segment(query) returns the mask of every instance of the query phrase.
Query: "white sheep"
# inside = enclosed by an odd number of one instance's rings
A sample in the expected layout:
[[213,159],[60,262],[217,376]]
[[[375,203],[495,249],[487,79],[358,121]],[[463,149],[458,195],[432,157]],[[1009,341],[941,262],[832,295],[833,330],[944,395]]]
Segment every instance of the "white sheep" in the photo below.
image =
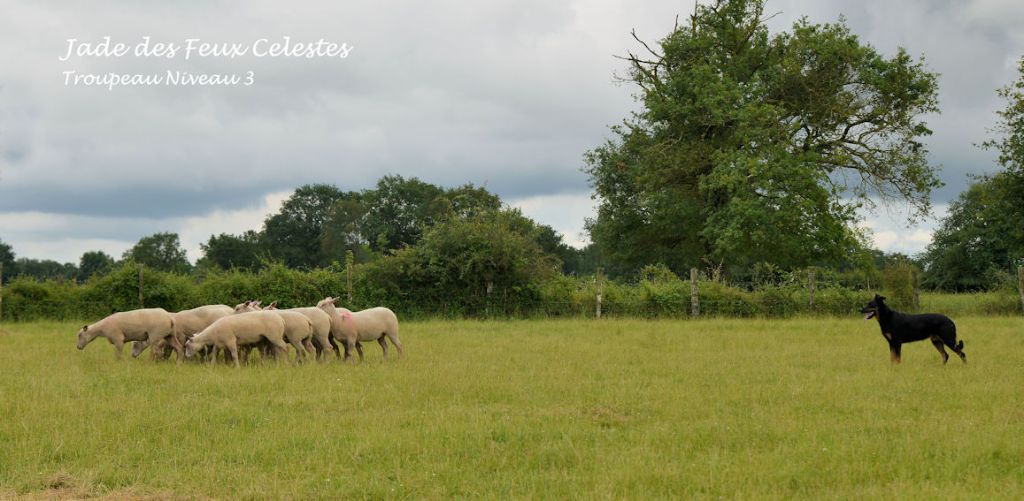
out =
[[317,307],[329,314],[331,318],[332,335],[345,343],[346,360],[350,355],[350,348],[354,345],[362,361],[364,357],[360,341],[369,341],[376,340],[381,346],[386,360],[388,352],[387,339],[390,339],[398,351],[399,357],[403,355],[403,348],[398,336],[399,327],[397,317],[390,309],[383,307],[377,307],[355,312],[335,306],[336,298],[328,297],[318,303]]
[[95,323],[84,326],[77,334],[77,349],[82,350],[91,342],[98,337],[105,337],[115,348],[116,355],[120,359],[123,354],[124,343],[132,341],[153,343],[164,340],[178,352],[180,360],[184,349],[175,336],[175,327],[173,316],[162,308],[151,308],[115,313]]
[[[307,350],[311,352],[315,350],[318,359],[322,359],[325,349],[329,350],[331,346],[330,340],[331,330],[331,325],[330,316],[324,311],[319,308],[313,307],[307,307],[293,308],[286,310],[277,310],[277,301],[273,301],[265,310],[286,311],[295,312],[303,315],[311,322],[312,330],[311,343],[305,345]],[[337,347],[333,348],[337,353]]]
[[239,304],[234,307],[234,313],[240,313],[256,311],[260,311],[263,309],[260,307],[261,301],[253,300],[248,300],[244,302]]
[[[207,305],[183,311],[172,313],[175,327],[175,336],[182,347],[188,338],[204,329],[220,318],[234,313],[233,309],[226,305]],[[153,359],[168,358],[172,347],[165,342],[158,342],[153,348]],[[133,342],[132,356],[137,357],[151,344],[147,341]]]
[[[277,300],[261,311],[271,311],[280,315],[285,324],[284,336],[286,341],[296,348],[296,361],[305,361],[314,349],[312,345],[313,326],[311,321],[304,315],[294,311],[277,309]],[[259,345],[264,356],[268,355],[271,345],[264,342]],[[241,358],[246,359],[249,352],[247,348],[243,348]]]
[[[201,332],[193,336],[186,342],[184,350],[186,358],[191,358],[200,350],[208,346],[225,349],[230,353],[236,366],[239,367],[239,346],[254,345],[266,340],[274,347],[277,356],[287,352],[287,345],[284,338],[285,324],[280,314],[270,311],[255,311],[222,317]],[[215,362],[216,357],[212,358],[211,363]]]

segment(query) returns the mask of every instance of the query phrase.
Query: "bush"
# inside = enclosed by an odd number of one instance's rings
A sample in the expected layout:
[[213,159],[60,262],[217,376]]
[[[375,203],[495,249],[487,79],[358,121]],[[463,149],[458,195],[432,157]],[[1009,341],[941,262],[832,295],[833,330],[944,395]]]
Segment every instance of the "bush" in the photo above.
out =
[[[107,275],[91,279],[83,289],[82,300],[91,304],[90,311],[105,311],[109,313],[139,308],[138,267],[133,263],[129,262],[115,269]],[[190,277],[146,268],[143,271],[143,297],[145,308],[163,308],[169,311],[178,311],[199,305],[199,297]]]
[[914,264],[902,259],[894,263],[886,265],[882,278],[883,295],[887,297],[887,303],[894,309],[906,311],[916,311],[914,300],[915,276],[918,272]]
[[777,286],[773,287],[763,287],[758,291],[761,307],[767,317],[788,317],[803,311],[807,311],[807,301],[801,301],[802,299],[793,286]]

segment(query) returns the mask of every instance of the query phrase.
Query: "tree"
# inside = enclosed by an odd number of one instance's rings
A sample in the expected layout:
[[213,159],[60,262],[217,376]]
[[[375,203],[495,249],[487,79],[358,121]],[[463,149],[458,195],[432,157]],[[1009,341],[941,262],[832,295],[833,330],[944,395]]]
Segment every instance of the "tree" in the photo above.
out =
[[15,258],[15,254],[9,244],[7,244],[0,240],[0,265],[2,265],[3,273],[2,279],[3,283],[7,283],[14,274]]
[[366,210],[361,226],[361,232],[373,249],[378,252],[397,249],[416,243],[420,238],[424,229],[434,223],[436,214],[431,209],[433,201],[444,193],[442,189],[432,184],[426,183],[416,178],[406,179],[398,175],[381,177],[374,189],[363,193],[363,202]]
[[998,90],[998,94],[1007,101],[1007,108],[998,112],[999,120],[993,132],[997,133],[997,137],[986,142],[982,146],[988,149],[995,149],[999,154],[999,164],[1008,172],[1014,175],[1024,175],[1024,56],[1018,61],[1018,79],[1009,85]]
[[936,76],[901,49],[889,59],[858,40],[842,22],[815,25],[802,18],[787,32],[770,34],[765,23],[763,0],[718,0],[709,5],[698,5],[688,24],[677,27],[654,48],[634,36],[644,47],[647,55],[628,54],[628,80],[637,86],[642,109],[613,130],[615,138],[585,154],[586,169],[599,201],[598,214],[587,226],[611,271],[630,272],[647,263],[665,263],[678,272],[705,261],[743,267],[766,261],[788,268],[840,262],[863,248],[863,238],[854,227],[856,209],[877,200],[906,200],[918,215],[928,214],[930,191],[940,185],[920,140],[931,133],[921,116],[937,111]]
[[[46,280],[59,278],[73,280],[77,274],[77,268],[71,263],[63,264],[53,260],[42,260],[27,258],[18,258],[10,272],[19,276],[30,277],[36,280]],[[9,273],[5,270],[5,274]]]
[[562,235],[549,226],[541,224],[537,224],[536,235],[537,242],[545,252],[558,257],[562,264],[562,273],[567,274],[579,274],[583,272],[593,273],[597,269],[594,267],[585,271],[581,269],[581,265],[582,251],[566,244],[563,240]]
[[267,218],[264,223],[263,235],[266,248],[273,258],[282,260],[288,267],[311,268],[328,264],[321,250],[321,239],[325,225],[331,214],[332,207],[340,200],[359,195],[353,192],[343,192],[335,186],[324,184],[300,186],[282,206],[280,212]]
[[370,261],[374,256],[369,246],[369,241],[362,231],[363,222],[367,211],[364,192],[343,198],[337,201],[331,210],[330,216],[324,227],[321,242],[322,252],[334,261],[343,262],[347,251],[353,251],[354,262],[359,263]]
[[981,146],[999,152],[998,163],[1004,169],[992,175],[978,177],[951,205],[947,215],[935,233],[925,255],[925,284],[930,287],[959,290],[974,290],[988,288],[998,284],[1000,274],[1014,273],[1017,266],[1024,265],[1024,197],[1024,57],[1018,64],[1019,75],[1016,81],[997,91],[1007,102],[1006,108],[998,112],[999,120],[993,131],[996,136]]
[[199,245],[204,254],[196,266],[214,266],[224,269],[236,268],[250,271],[259,269],[262,265],[261,258],[265,253],[261,242],[261,235],[255,231],[249,230],[238,236],[224,233],[211,236],[207,243]]
[[137,244],[123,254],[123,260],[131,260],[135,262],[157,270],[175,273],[188,273],[192,267],[187,258],[185,250],[181,247],[178,233],[163,232],[154,234],[140,239]]
[[442,220],[468,217],[484,212],[496,210],[501,207],[500,198],[483,188],[468,184],[447,190],[416,178],[406,179],[400,176],[385,176],[379,180],[375,188],[347,195],[336,202],[322,232],[322,251],[333,260],[340,260],[347,250],[353,251],[357,262],[366,262],[374,256],[416,244],[422,236],[425,229]]
[[557,257],[545,252],[538,242],[538,227],[516,210],[500,210],[480,213],[464,218],[451,218],[439,222],[425,231],[422,238],[416,245],[404,248],[372,264],[367,276],[377,289],[389,291],[390,297],[401,297],[427,308],[435,307],[442,303],[466,305],[470,310],[483,307],[492,302],[515,304],[522,300],[534,299],[537,284],[558,272],[559,262]]
[[447,190],[433,200],[429,212],[436,218],[471,217],[480,213],[498,210],[502,207],[501,198],[482,187],[478,187],[471,184],[468,184]]
[[83,282],[95,275],[104,275],[110,272],[115,264],[113,257],[102,251],[89,251],[82,254],[80,259],[78,269],[78,280]]
[[1012,261],[1011,252],[1013,235],[1020,225],[1020,219],[1007,219],[1008,205],[1006,183],[1008,176],[1003,173],[994,176],[979,178],[953,202],[924,254],[925,270],[923,284],[929,288],[963,291],[983,290],[994,284],[996,271],[1009,269]]

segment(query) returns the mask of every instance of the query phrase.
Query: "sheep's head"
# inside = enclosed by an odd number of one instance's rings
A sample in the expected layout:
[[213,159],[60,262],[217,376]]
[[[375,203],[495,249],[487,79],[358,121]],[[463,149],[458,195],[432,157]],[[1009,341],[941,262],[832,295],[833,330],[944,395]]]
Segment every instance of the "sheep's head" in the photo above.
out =
[[197,348],[192,338],[191,338],[186,341],[184,348],[185,357],[189,359],[193,358],[197,352]]
[[277,308],[278,301],[275,300],[269,305],[265,308],[263,309],[268,310],[276,310]]
[[248,300],[243,303],[238,304],[234,308],[234,313],[241,313],[251,311],[251,306],[254,301]]
[[98,331],[95,329],[90,330],[88,325],[86,325],[77,333],[77,347],[79,350],[83,350],[87,344],[88,344],[97,337]]
[[133,343],[132,352],[132,357],[137,358],[141,353],[145,351],[149,343],[146,341],[137,341]]
[[318,302],[317,307],[322,309],[329,310],[334,307],[335,303],[337,299],[332,297],[328,297]]

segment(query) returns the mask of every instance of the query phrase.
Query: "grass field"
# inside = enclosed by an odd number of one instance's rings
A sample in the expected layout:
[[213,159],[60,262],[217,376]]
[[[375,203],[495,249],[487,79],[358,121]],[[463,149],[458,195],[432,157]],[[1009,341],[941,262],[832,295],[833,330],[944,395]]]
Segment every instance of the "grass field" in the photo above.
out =
[[970,365],[952,359],[945,368],[929,342],[905,345],[903,365],[893,367],[876,323],[853,318],[792,320],[429,322],[403,324],[402,335],[407,357],[381,364],[379,346],[369,346],[366,364],[259,365],[241,368],[114,359],[112,348],[100,339],[81,353],[73,346],[78,324],[40,323],[0,325],[0,496],[147,498],[581,498],[1021,498],[1024,494],[1024,318],[957,318]]

